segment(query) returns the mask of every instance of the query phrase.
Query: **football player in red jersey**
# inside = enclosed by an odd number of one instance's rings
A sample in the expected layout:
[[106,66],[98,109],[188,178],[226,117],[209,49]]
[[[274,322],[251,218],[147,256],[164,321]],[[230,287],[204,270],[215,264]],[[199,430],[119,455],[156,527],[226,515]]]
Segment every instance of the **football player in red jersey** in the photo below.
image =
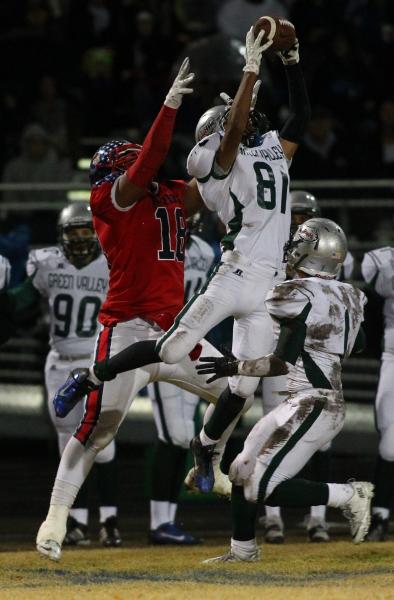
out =
[[[92,186],[91,205],[96,231],[110,267],[109,292],[98,317],[102,325],[96,347],[96,360],[113,356],[134,342],[140,341],[143,345],[159,338],[172,324],[183,303],[183,262],[186,227],[185,219],[203,204],[195,181],[155,181],[157,172],[164,161],[170,145],[176,114],[184,94],[192,91],[189,86],[193,78],[187,58],[182,65],[159,113],[141,147],[125,141],[112,141],[99,148],[92,160],[90,178]],[[153,364],[124,374],[98,387],[93,385],[86,401],[84,417],[74,435],[69,441],[63,453],[54,485],[48,514],[37,535],[37,550],[55,561],[60,558],[68,514],[77,493],[92,465],[97,452],[112,440],[138,391],[151,381],[165,380],[174,383],[211,401],[215,401],[226,386],[221,381],[207,384],[205,376],[198,375],[193,362],[201,353],[205,355],[220,355],[206,340],[181,362],[175,365]],[[88,369],[73,372],[63,388],[66,392],[56,394],[54,403],[57,416],[66,416],[79,399],[70,395],[70,381],[80,388],[81,379],[86,378],[89,390]]]

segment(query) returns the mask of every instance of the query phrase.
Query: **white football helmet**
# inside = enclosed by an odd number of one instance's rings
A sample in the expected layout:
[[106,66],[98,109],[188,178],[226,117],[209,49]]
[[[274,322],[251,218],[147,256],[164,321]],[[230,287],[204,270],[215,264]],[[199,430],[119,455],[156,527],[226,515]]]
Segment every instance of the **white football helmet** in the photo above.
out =
[[227,106],[222,105],[212,107],[202,114],[198,122],[195,131],[195,137],[196,143],[200,142],[203,138],[211,134],[220,130],[222,121],[225,114],[229,109]]
[[347,253],[347,242],[346,237],[343,231],[334,221],[323,218],[311,218],[298,227],[290,244],[287,259],[288,264],[294,269],[299,270],[311,275],[329,279],[335,278],[339,272]]

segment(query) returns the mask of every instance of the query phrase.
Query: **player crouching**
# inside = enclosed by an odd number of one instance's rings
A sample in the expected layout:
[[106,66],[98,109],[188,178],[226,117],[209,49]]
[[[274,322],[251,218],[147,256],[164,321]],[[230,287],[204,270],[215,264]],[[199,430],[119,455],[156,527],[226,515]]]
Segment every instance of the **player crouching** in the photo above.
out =
[[307,221],[298,228],[290,248],[288,261],[295,271],[295,279],[277,285],[267,296],[266,305],[273,320],[277,336],[277,345],[274,353],[255,360],[242,361],[227,357],[202,359],[198,367],[199,373],[214,373],[212,379],[237,375],[268,377],[287,373],[288,397],[255,425],[246,440],[244,448],[231,465],[229,475],[233,483],[232,496],[233,533],[230,550],[224,555],[204,562],[229,561],[257,561],[260,555],[255,536],[255,524],[259,502],[274,506],[305,507],[320,505],[341,508],[345,517],[349,519],[352,539],[355,544],[364,540],[370,523],[370,506],[373,490],[372,483],[352,481],[346,484],[312,482],[295,477],[315,452],[328,443],[339,433],[344,423],[345,409],[341,380],[341,361],[353,351],[361,351],[363,344],[361,326],[366,299],[363,292],[346,283],[339,282],[335,278],[345,258],[347,247],[346,238],[340,227],[328,219],[314,218]]

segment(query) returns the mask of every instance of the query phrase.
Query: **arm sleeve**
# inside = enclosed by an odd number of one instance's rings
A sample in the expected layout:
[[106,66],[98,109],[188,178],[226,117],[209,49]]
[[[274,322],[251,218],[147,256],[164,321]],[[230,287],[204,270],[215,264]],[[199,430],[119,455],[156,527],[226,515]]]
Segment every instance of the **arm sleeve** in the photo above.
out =
[[172,136],[177,110],[168,107],[163,105],[159,113],[146,136],[140,153],[136,161],[127,171],[127,177],[132,183],[141,188],[147,188],[163,163],[166,157],[171,144]]
[[366,282],[376,293],[385,298],[389,297],[393,293],[394,285],[394,269],[391,260],[392,256],[390,252],[383,249],[369,252],[364,256],[361,267],[362,274]]
[[280,132],[281,137],[291,142],[299,144],[305,132],[311,113],[309,98],[303,75],[302,70],[299,64],[289,65],[285,70],[288,84],[289,106],[289,115]]

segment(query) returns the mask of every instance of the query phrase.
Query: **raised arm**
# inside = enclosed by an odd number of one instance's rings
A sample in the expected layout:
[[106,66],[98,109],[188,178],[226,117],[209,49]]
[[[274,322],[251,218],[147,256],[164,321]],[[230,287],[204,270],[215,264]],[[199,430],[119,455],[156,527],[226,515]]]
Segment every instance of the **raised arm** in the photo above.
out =
[[295,43],[289,50],[284,50],[277,53],[285,67],[288,86],[289,102],[289,115],[280,132],[280,141],[286,158],[290,160],[294,155],[305,133],[308,122],[310,118],[311,111],[309,99],[301,67],[299,63],[299,44],[297,39]]
[[270,41],[263,45],[260,45],[264,32],[262,29],[255,40],[252,26],[246,37],[246,63],[243,69],[244,73],[237,92],[229,112],[225,126],[225,131],[216,156],[216,164],[225,174],[230,170],[238,152],[238,148],[246,129],[250,113],[254,84],[255,84],[259,73],[262,54],[265,50],[269,48],[273,41]]
[[116,192],[116,203],[124,209],[131,206],[144,196],[152,181],[165,160],[172,141],[172,136],[177,110],[181,104],[183,95],[194,91],[189,87],[194,78],[194,74],[189,72],[191,68],[187,57],[183,62],[177,75],[166,97],[164,104],[145,138],[139,155],[135,163],[128,168],[126,172],[118,178]]

